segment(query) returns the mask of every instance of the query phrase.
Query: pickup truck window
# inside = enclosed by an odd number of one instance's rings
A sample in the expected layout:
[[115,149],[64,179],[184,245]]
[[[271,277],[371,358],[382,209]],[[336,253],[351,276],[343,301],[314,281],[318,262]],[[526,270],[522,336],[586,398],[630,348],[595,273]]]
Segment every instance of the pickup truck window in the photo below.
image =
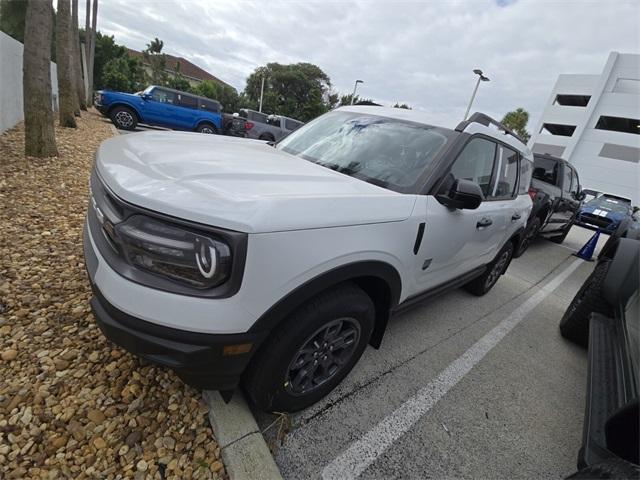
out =
[[494,166],[496,147],[494,142],[481,138],[473,138],[465,147],[452,166],[450,173],[455,179],[464,179],[472,181],[478,184],[481,188],[485,197],[489,197],[492,174]]
[[285,122],[285,128],[292,131],[298,128],[300,125],[299,123],[295,121],[290,119],[286,119]]
[[497,157],[498,163],[496,180],[493,186],[491,195],[489,197],[494,199],[511,198],[514,193],[517,181],[518,173],[518,153],[499,144]]
[[417,193],[434,159],[448,140],[446,131],[431,126],[373,115],[348,112],[333,112],[324,115],[300,128],[278,143],[276,148],[347,175],[402,193]]
[[161,103],[176,104],[176,97],[175,93],[159,88],[154,88],[152,95],[153,100]]
[[281,127],[281,119],[277,117],[268,117],[266,123],[272,126],[279,127]]
[[553,185],[557,185],[558,181],[558,168],[559,163],[555,160],[549,158],[539,157],[534,157],[534,163],[533,178],[534,178]]
[[563,184],[562,188],[565,193],[568,193],[572,191],[571,187],[572,183],[572,177],[571,170],[572,169],[567,166],[565,166],[564,171],[564,177]]

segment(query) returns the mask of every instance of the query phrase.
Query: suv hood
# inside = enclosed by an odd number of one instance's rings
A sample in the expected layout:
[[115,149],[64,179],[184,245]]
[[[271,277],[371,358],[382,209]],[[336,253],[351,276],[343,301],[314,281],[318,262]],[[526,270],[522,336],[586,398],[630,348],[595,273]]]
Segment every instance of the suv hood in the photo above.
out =
[[125,201],[144,208],[204,224],[249,233],[258,233],[342,226],[405,220],[411,213],[416,196],[400,194],[339,173],[276,149],[263,142],[215,135],[177,132],[146,132],[116,136],[102,143],[97,152],[96,165],[101,178],[116,195]]

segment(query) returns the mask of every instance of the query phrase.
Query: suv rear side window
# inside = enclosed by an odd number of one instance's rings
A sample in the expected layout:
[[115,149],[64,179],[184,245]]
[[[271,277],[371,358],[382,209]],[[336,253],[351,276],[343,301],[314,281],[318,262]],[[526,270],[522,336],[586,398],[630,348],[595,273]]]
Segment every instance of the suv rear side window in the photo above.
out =
[[220,109],[218,103],[210,100],[201,99],[200,104],[201,108],[207,111],[215,113],[219,113]]
[[485,197],[489,196],[496,149],[496,143],[482,138],[474,138],[467,144],[462,152],[455,161],[449,173],[456,179],[464,179],[472,181],[476,183],[480,186]]
[[553,185],[558,185],[558,174],[559,162],[550,158],[538,157],[534,157],[534,163],[533,178],[537,179]]
[[178,101],[177,102],[178,105],[183,107],[192,108],[197,108],[198,103],[198,99],[189,95],[181,94],[177,94]]
[[527,194],[530,186],[532,175],[532,163],[525,158],[521,156],[520,163],[520,177],[518,191],[518,195]]
[[153,90],[152,96],[153,100],[161,103],[174,104],[176,103],[176,96],[174,92],[167,91],[160,88],[157,88]]
[[518,156],[517,152],[499,144],[497,159],[498,163],[496,171],[497,172],[496,179],[491,190],[492,190],[488,198],[497,199],[509,198],[513,197],[518,177]]

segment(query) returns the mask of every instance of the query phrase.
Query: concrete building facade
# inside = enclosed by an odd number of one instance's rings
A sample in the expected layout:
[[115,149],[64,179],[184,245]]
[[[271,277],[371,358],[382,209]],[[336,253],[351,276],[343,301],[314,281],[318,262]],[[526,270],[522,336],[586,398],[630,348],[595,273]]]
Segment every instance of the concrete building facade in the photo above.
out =
[[635,206],[640,204],[640,55],[611,52],[601,74],[583,75],[567,74],[560,75],[546,104],[542,117],[536,126],[529,144],[534,153],[546,153],[566,159],[576,166],[583,187],[630,198]]

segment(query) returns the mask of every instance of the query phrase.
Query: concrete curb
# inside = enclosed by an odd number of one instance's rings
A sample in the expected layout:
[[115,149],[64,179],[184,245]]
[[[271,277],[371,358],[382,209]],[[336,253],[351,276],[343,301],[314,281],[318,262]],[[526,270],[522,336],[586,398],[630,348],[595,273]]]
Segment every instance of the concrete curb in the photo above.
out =
[[217,391],[203,391],[203,397],[209,408],[209,419],[214,431],[216,440],[220,447],[222,460],[231,480],[251,479],[278,480],[282,479],[280,472],[252,414],[240,392],[235,392],[231,401],[227,405]]

